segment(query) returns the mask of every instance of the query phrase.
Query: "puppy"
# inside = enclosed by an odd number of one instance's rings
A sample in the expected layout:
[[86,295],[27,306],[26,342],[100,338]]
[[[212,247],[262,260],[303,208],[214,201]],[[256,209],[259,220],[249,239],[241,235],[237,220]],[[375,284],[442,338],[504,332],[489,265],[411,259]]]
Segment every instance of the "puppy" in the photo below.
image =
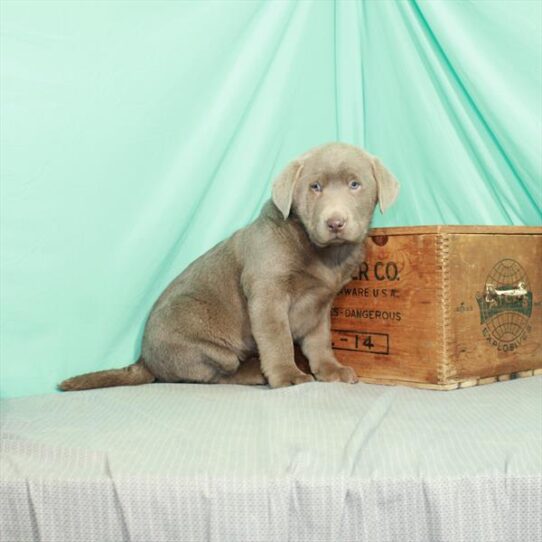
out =
[[[189,265],[165,290],[153,306],[145,328],[139,361],[127,367],[86,374],[63,381],[58,387],[63,390],[72,390],[149,383],[154,381],[215,383],[268,384],[274,388],[309,382],[313,380],[355,383],[357,378],[353,370],[340,364],[332,353],[330,331],[330,307],[335,296],[350,279],[361,257],[361,251],[377,201],[382,213],[393,203],[400,187],[392,174],[374,157],[356,147],[341,143],[331,143],[313,149],[288,164],[274,182],[271,199],[254,222],[220,243]],[[308,359],[311,375],[300,371],[294,360],[294,342]]]

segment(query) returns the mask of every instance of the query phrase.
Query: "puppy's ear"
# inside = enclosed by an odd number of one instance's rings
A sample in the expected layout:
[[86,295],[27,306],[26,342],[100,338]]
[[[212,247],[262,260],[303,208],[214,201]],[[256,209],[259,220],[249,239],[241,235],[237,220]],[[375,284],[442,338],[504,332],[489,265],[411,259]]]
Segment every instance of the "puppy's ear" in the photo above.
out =
[[399,192],[400,186],[395,178],[381,163],[377,158],[374,158],[372,164],[373,174],[376,180],[377,186],[378,200],[381,212],[384,213],[393,203],[397,197]]
[[286,220],[290,213],[294,191],[296,183],[300,176],[303,166],[301,163],[296,160],[288,165],[279,175],[274,182],[272,189],[272,200],[276,206],[281,212]]

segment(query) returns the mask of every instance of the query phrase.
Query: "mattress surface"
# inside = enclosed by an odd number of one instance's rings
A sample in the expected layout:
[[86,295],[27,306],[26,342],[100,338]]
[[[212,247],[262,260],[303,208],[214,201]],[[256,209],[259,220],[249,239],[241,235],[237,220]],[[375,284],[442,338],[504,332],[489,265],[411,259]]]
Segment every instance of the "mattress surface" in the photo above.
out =
[[447,392],[380,386],[312,383],[283,389],[219,385],[155,384],[2,400],[1,405],[0,541],[87,542],[139,541],[143,542],[342,541],[396,542],[439,541],[542,541],[542,376]]

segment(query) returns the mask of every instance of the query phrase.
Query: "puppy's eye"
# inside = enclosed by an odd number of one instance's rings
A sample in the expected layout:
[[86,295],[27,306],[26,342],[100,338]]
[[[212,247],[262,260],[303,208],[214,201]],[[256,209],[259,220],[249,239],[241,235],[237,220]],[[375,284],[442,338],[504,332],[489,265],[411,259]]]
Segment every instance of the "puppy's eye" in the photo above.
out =
[[351,180],[349,183],[349,188],[353,190],[357,190],[357,189],[361,188],[361,184],[359,181],[355,180]]
[[315,192],[320,192],[322,191],[322,187],[321,187],[320,183],[316,182],[310,184],[310,189]]

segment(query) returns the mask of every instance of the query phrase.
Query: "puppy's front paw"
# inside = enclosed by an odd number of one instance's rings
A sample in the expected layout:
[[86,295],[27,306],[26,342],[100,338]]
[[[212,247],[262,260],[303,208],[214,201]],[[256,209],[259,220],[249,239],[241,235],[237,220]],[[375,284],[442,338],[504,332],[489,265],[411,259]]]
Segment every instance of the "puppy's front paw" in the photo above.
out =
[[303,371],[289,371],[274,375],[270,375],[268,378],[269,385],[273,388],[285,387],[288,386],[305,383],[314,381],[313,376],[302,372]]
[[355,372],[351,367],[347,367],[339,364],[327,364],[322,366],[316,374],[316,378],[320,381],[331,382],[341,382],[353,384],[358,383],[358,378]]

